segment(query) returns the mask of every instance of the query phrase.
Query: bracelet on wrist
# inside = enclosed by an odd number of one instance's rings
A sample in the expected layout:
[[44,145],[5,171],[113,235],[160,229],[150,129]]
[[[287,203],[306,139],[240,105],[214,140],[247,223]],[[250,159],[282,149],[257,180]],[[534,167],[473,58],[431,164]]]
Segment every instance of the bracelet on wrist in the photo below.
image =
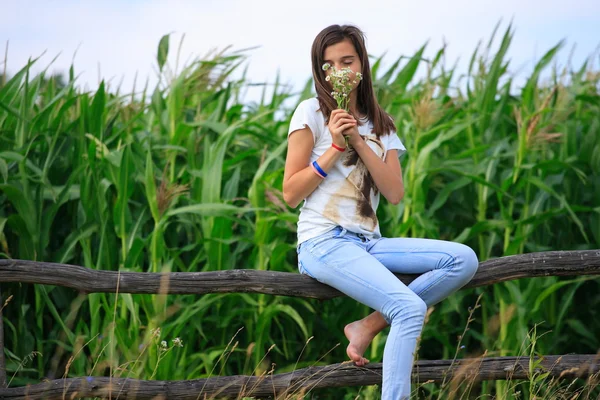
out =
[[314,173],[322,179],[324,179],[324,178],[317,170],[314,166],[314,165],[311,164],[311,168]]
[[316,160],[312,162],[312,166],[316,173],[323,178],[327,177],[328,174],[320,167]]
[[341,152],[344,152],[346,149],[346,147],[342,147],[338,146],[334,143],[332,143],[332,147],[337,150]]

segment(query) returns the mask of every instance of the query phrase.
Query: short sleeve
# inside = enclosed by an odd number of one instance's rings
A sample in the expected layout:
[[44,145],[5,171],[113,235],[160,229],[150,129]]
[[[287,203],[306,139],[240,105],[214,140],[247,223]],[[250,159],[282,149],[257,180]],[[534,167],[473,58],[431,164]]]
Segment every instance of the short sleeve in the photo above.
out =
[[317,107],[313,103],[317,102],[318,103],[316,99],[309,99],[301,102],[296,109],[291,119],[288,132],[288,136],[296,130],[304,129],[306,127],[310,128],[315,144],[317,140],[320,133],[319,125],[317,115]]
[[406,149],[395,131],[392,131],[388,136],[388,145],[386,151],[392,150],[396,149],[398,152],[398,156],[399,158],[406,153]]

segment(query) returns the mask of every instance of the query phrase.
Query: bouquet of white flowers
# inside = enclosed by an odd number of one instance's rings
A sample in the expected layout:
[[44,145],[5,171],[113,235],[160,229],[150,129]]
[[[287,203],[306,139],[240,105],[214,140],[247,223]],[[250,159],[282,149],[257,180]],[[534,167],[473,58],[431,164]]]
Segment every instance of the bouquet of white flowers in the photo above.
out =
[[333,66],[326,62],[321,68],[325,71],[331,69],[332,72],[324,79],[331,82],[333,87],[331,94],[337,102],[338,108],[349,111],[349,96],[354,84],[358,83],[362,79],[362,75],[359,71],[355,75],[355,77],[351,82],[350,77],[353,71],[348,67],[338,70]]
[[[349,112],[349,103],[350,97],[349,95],[353,88],[353,85],[362,80],[362,75],[360,72],[356,72],[355,77],[351,82],[350,77],[353,71],[348,67],[338,70],[333,66],[326,62],[321,68],[325,71],[331,69],[331,73],[326,76],[325,80],[332,83],[333,89],[331,93],[337,103],[338,108]],[[344,136],[346,140],[346,146],[349,147],[348,137]]]

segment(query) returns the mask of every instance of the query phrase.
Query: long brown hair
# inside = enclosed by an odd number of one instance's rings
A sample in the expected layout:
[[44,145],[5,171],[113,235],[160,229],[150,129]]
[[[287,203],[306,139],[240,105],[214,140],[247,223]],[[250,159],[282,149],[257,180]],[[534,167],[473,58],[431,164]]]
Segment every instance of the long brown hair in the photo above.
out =
[[334,45],[346,39],[351,41],[361,61],[362,80],[357,87],[357,103],[358,111],[366,115],[368,119],[372,121],[374,126],[373,132],[379,137],[397,130],[391,117],[379,105],[375,96],[372,83],[370,65],[363,32],[357,27],[350,25],[331,25],[320,32],[316,37],[312,45],[311,53],[312,69],[316,92],[321,111],[328,122],[332,111],[338,107],[325,80],[326,75],[322,68],[325,50],[329,46]]

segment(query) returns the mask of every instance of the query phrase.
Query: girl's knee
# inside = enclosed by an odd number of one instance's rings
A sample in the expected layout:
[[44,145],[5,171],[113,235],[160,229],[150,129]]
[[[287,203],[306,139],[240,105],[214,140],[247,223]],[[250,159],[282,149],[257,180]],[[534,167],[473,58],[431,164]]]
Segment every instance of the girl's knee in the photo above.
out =
[[460,274],[465,278],[463,279],[467,282],[474,276],[478,269],[479,265],[478,257],[477,256],[473,249],[468,246],[462,244],[458,244],[458,257],[461,262],[459,263],[460,267]]
[[388,318],[392,321],[397,319],[405,323],[409,321],[419,324],[423,323],[427,310],[427,305],[418,295],[414,294],[408,297],[405,295],[400,298],[394,299]]
[[465,274],[469,276],[469,279],[473,277],[477,271],[479,266],[479,261],[477,256],[473,249],[467,246],[466,247],[464,256],[464,264]]
[[428,308],[426,304],[422,298],[415,294],[415,295],[410,303],[410,309],[412,314],[416,317],[420,318],[424,320]]

